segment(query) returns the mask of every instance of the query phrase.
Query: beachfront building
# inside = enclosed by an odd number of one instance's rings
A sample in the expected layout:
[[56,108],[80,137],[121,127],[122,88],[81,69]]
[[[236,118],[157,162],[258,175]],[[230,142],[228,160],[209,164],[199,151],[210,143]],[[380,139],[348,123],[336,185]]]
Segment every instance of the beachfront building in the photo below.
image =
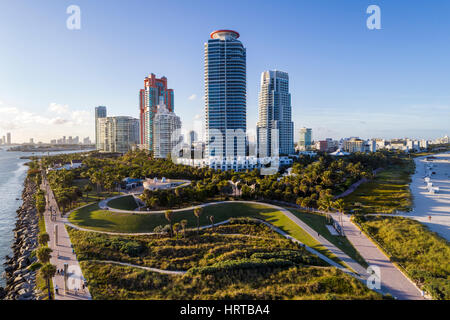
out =
[[[106,106],[97,106],[99,107],[95,107],[95,139],[96,149],[100,151],[100,147],[99,132],[98,119],[105,118],[107,117],[107,111]],[[65,144],[66,142],[66,140],[64,136],[63,139],[60,144]]]
[[312,130],[313,129],[304,127],[300,129],[300,135],[298,145],[298,150],[301,151],[306,151],[311,150],[312,146]]
[[293,135],[293,123],[291,120],[292,115],[291,98],[289,91],[289,78],[288,73],[276,70],[274,71],[265,71],[261,74],[259,100],[259,119],[257,123],[257,135],[258,157],[269,157],[292,154],[294,152]]
[[161,99],[160,103],[157,108],[157,111],[154,116],[153,123],[153,154],[155,158],[167,158],[168,155],[170,155],[173,149],[179,142],[180,133],[181,125],[181,121],[179,117],[175,115],[175,113],[170,111],[164,103],[164,99]]
[[154,124],[153,126],[154,117],[157,111],[157,107],[161,99],[162,99],[169,112],[174,112],[174,90],[168,88],[167,79],[166,77],[156,78],[155,74],[151,74],[144,79],[144,89],[140,89],[139,95],[140,107],[139,113],[140,115],[140,144],[144,150],[148,150],[152,154],[154,150],[153,144],[154,140]]
[[218,30],[210,33],[210,38],[204,46],[205,103],[206,157],[213,158],[218,161],[232,164],[245,158],[246,154],[246,50],[239,39],[239,33],[231,30]]
[[139,142],[139,120],[128,116],[119,116],[115,117],[106,117],[97,119],[98,127],[98,140],[97,149],[101,152],[110,152],[125,153],[133,149]]
[[364,152],[365,150],[365,141],[361,139],[357,138],[353,138],[343,141],[342,148],[343,151],[351,153],[358,152]]

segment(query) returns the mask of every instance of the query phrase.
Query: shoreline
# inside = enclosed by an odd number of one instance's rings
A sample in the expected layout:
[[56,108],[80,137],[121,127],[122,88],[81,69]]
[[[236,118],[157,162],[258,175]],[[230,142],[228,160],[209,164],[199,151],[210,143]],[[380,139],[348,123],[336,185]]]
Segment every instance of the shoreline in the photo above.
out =
[[[441,162],[444,160],[450,161],[450,152],[443,152],[441,153],[414,158],[415,167],[415,172],[411,177],[410,189],[413,197],[413,206],[412,211],[405,214],[406,217],[412,218],[420,222],[429,228],[429,229],[448,241],[450,241],[450,234],[448,230],[450,223],[450,163]],[[436,174],[431,175],[431,180],[435,186],[440,187],[440,191],[435,194],[431,194],[427,189],[426,183],[424,181],[424,177],[426,173],[424,169],[427,157],[435,157],[434,161],[430,162],[434,164]]]
[[11,247],[13,252],[12,257],[6,256],[5,269],[6,288],[0,287],[0,300],[36,300],[36,295],[35,291],[36,285],[36,271],[32,271],[27,268],[37,260],[36,256],[32,256],[33,251],[38,248],[38,243],[37,239],[39,232],[39,225],[38,227],[39,217],[35,206],[34,195],[38,188],[32,179],[26,177],[24,184],[24,188],[22,192],[23,203],[17,211],[17,216],[14,230],[14,239]]

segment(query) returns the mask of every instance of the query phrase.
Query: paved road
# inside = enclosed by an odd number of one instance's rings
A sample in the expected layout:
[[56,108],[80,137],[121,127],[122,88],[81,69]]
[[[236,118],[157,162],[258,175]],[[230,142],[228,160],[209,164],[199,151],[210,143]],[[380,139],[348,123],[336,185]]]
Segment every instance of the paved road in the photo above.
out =
[[[351,221],[349,216],[345,215],[343,217],[343,228],[347,238],[358,251],[363,258],[367,261],[369,265],[380,267],[381,290],[390,294],[400,300],[424,300],[420,290],[413,284],[411,280],[398,269],[380,249]],[[337,213],[333,213],[333,214],[337,220]]]
[[[60,212],[53,193],[44,174],[41,188],[46,192],[47,203],[45,213],[44,213],[46,229],[50,237],[49,247],[53,250],[50,262],[58,268],[56,269],[64,269],[64,264],[69,264],[69,269],[68,290],[64,293],[64,277],[61,275],[57,275],[52,279],[54,289],[57,285],[59,289],[59,294],[55,294],[55,300],[90,300],[91,296],[87,287],[82,291],[82,283],[84,279],[76,256],[73,252],[70,239],[64,224],[64,220],[60,216]],[[51,220],[51,210],[56,211],[56,221]],[[58,229],[57,244],[55,240],[55,225]]]

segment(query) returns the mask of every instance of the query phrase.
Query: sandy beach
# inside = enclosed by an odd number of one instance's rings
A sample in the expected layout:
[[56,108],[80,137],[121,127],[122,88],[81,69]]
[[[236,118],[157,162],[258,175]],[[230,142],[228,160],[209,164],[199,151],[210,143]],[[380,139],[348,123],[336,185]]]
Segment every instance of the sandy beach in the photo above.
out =
[[[428,157],[419,157],[414,160],[416,165],[416,172],[412,177],[412,182],[410,186],[413,197],[414,207],[414,211],[404,214],[427,225],[431,230],[436,232],[441,236],[450,241],[450,152],[441,154],[433,155],[434,159],[427,160]],[[430,192],[424,179],[428,171],[430,174],[430,180],[433,188],[439,187],[439,191],[434,194]],[[433,164],[432,169],[427,171],[427,164]]]

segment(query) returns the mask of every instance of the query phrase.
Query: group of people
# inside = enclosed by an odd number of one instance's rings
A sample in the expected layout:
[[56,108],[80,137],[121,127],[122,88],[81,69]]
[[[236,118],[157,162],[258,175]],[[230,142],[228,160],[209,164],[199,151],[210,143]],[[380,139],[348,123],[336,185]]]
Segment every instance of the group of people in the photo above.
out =
[[[85,280],[84,280],[81,285],[81,290],[77,287],[76,286],[73,290],[74,295],[78,295],[79,292],[85,293],[87,285]],[[55,287],[55,291],[56,295],[59,295],[59,287],[56,283]],[[62,270],[61,269],[60,274],[62,274],[65,272]]]

